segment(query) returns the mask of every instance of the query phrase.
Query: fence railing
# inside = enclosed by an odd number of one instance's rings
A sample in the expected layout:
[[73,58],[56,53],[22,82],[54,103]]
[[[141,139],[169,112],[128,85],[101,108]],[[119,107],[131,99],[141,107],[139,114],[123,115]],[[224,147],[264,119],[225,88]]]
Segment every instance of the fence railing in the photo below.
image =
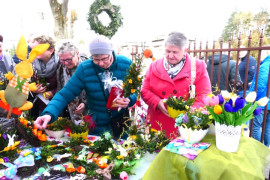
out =
[[[241,38],[241,33],[238,38],[236,47],[232,48],[232,38],[229,39],[228,43],[228,47],[223,47],[224,43],[222,39],[219,42],[219,48],[216,48],[217,41],[213,41],[212,48],[210,48],[208,42],[205,43],[205,48],[203,48],[203,44],[201,41],[197,47],[196,41],[190,41],[189,48],[189,53],[193,56],[198,58],[204,60],[206,64],[210,61],[211,63],[211,70],[209,76],[212,83],[213,79],[213,72],[214,68],[213,59],[215,54],[219,54],[219,68],[216,87],[217,89],[216,94],[220,91],[221,61],[222,54],[226,53],[228,55],[226,71],[225,85],[225,89],[221,89],[222,90],[227,90],[229,79],[230,57],[233,53],[235,58],[236,63],[235,76],[233,87],[233,92],[236,88],[237,78],[237,73],[239,73],[239,56],[242,51],[247,51],[247,57],[245,71],[245,79],[243,83],[243,97],[245,97],[248,90],[248,85],[247,81],[249,68],[249,56],[251,52],[255,53],[257,56],[257,65],[256,72],[259,72],[260,62],[264,59],[261,59],[262,51],[265,50],[270,50],[270,46],[263,46],[263,41],[264,35],[262,30],[258,42],[259,46],[255,47],[251,46],[252,39],[251,32],[248,37],[248,43],[247,47],[242,47],[241,44],[242,39]],[[264,116],[262,130],[261,142],[263,142],[266,122],[267,108],[265,108],[264,112]],[[253,122],[253,118],[250,123],[250,132],[249,136],[252,137]],[[268,77],[267,94],[268,99],[269,97],[270,77]],[[255,90],[257,93],[258,79],[258,73],[256,73]],[[212,61],[208,60],[211,55]],[[270,67],[269,72],[270,74]]]

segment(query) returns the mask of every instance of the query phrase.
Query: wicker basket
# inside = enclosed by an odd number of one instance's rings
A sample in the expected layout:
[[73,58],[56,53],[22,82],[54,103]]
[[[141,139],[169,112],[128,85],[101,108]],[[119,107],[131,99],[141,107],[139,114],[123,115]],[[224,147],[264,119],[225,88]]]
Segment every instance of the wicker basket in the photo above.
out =
[[2,117],[0,117],[0,131],[7,132],[7,131],[15,129],[15,118],[11,118],[9,119]]

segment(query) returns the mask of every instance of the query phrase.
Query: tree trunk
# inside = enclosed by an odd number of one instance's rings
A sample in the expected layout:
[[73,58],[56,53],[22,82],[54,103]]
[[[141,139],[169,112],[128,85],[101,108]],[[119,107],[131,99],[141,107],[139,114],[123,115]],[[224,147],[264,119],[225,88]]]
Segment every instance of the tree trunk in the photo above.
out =
[[55,22],[54,33],[56,40],[56,41],[62,39],[66,39],[67,37],[67,20],[68,4],[69,0],[62,0],[62,3],[58,3],[58,1],[56,0],[49,0],[52,13],[53,13],[54,20]]

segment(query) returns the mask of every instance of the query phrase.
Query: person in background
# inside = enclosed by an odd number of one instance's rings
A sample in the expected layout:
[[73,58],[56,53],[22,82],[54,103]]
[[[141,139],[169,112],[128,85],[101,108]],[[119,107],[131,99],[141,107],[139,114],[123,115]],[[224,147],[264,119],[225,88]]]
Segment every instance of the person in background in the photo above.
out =
[[114,53],[112,44],[108,38],[104,36],[97,36],[90,42],[89,49],[92,56],[91,59],[80,63],[75,72],[66,85],[55,95],[41,115],[43,116],[37,118],[35,122],[36,127],[40,129],[46,128],[47,124],[55,121],[66,106],[77,96],[84,90],[85,90],[87,97],[87,113],[92,116],[92,118],[95,122],[95,127],[89,130],[89,134],[97,135],[101,135],[105,132],[112,130],[112,119],[119,116],[123,115],[125,109],[134,105],[137,98],[136,94],[130,95],[132,96],[120,98],[115,101],[115,107],[122,108],[120,111],[116,110],[108,110],[106,106],[109,94],[109,90],[104,87],[103,78],[105,76],[112,73],[113,77],[123,81],[132,62],[129,58]]
[[[34,46],[33,41],[35,37],[35,34],[30,34],[27,40],[28,45],[27,48],[28,52],[27,56],[28,56]],[[17,56],[16,53],[15,53],[12,58],[13,58],[14,61],[17,65],[20,61]]]
[[0,35],[0,42],[4,43],[3,42],[3,37],[4,36]]
[[163,100],[168,98],[169,96],[184,97],[185,101],[190,95],[189,90],[191,86],[191,61],[193,61],[196,66],[196,75],[193,85],[195,85],[196,93],[195,95],[196,99],[195,103],[192,105],[196,108],[203,107],[205,103],[204,101],[204,97],[211,93],[211,86],[208,74],[206,70],[206,65],[204,61],[198,59],[194,59],[187,53],[188,49],[188,41],[186,37],[183,33],[177,32],[171,32],[165,42],[165,57],[161,59],[152,62],[144,78],[141,94],[142,98],[147,105],[148,103],[148,108],[147,115],[150,119],[151,127],[158,130],[165,130],[166,134],[169,138],[173,138],[178,136],[177,130],[174,126],[176,121],[173,118],[169,117],[168,112]]
[[[267,93],[267,88],[269,76],[270,56],[270,50],[263,50],[261,56],[263,60],[260,64],[259,72],[258,76],[257,95],[256,100],[258,100],[269,95],[265,94]],[[263,112],[256,116],[255,117],[253,122],[252,137],[259,141],[261,140],[261,134],[262,134],[261,130],[263,122],[264,112],[265,107],[261,107]],[[267,108],[266,122],[265,127],[264,138],[264,142],[263,142],[268,148],[270,144],[270,104],[269,102],[266,108]],[[255,91],[256,73],[255,73],[249,90],[250,92]]]
[[[85,58],[80,56],[78,49],[73,43],[69,41],[62,42],[58,50],[57,54],[59,57],[60,64],[57,70],[57,92],[61,90],[75,72],[78,66],[82,61],[86,60]],[[84,90],[83,90],[81,94],[75,98],[72,102],[68,104],[67,109],[66,107],[64,111],[62,117],[67,117],[72,120],[72,121],[81,119],[81,115],[85,114],[86,104],[86,94]]]
[[59,60],[58,56],[56,56],[55,51],[55,42],[53,38],[49,36],[42,35],[34,38],[33,43],[33,47],[39,44],[43,44],[47,43],[51,46],[44,53],[38,56],[37,57],[33,62],[33,66],[34,74],[32,77],[32,81],[37,83],[37,90],[33,92],[33,96],[29,95],[29,100],[33,102],[34,106],[33,107],[30,111],[30,116],[33,118],[37,118],[40,114],[45,108],[47,104],[47,100],[49,100],[53,97],[56,92],[57,86],[57,71]]
[[4,75],[10,71],[10,72],[14,73],[14,70],[15,64],[9,53],[5,52],[3,52],[3,42],[0,42],[0,90],[1,90],[5,89],[7,84],[6,85],[7,81]]
[[[253,56],[249,55],[248,73],[247,82],[247,89],[246,89],[248,92],[251,83],[253,79],[254,75],[256,71],[257,66],[257,62],[255,58]],[[239,67],[239,72],[241,79],[242,82],[245,82],[245,75],[247,59],[247,51],[241,51],[239,55],[240,60]],[[243,90],[237,93],[238,95],[243,96]],[[246,46],[241,46],[241,48],[244,48]]]
[[[211,55],[207,58],[209,59],[207,63],[207,71],[209,75],[209,77],[211,77],[212,63],[213,60],[213,73],[211,85],[212,86],[212,90],[214,93],[218,90],[227,90],[230,92],[232,92],[232,87],[230,87],[230,82],[232,85],[235,79],[236,63],[236,62],[230,58],[229,59],[229,68],[228,85],[226,88],[225,86],[226,78],[227,66],[228,56],[228,52],[224,52],[223,50],[221,57],[221,64],[219,65],[220,54],[220,53],[215,54],[214,57]],[[219,87],[217,90],[218,76],[219,71],[219,67],[220,66],[221,66],[220,79]],[[242,83],[239,73],[237,73],[237,81],[241,83]],[[229,48],[227,44],[223,44],[223,49]]]

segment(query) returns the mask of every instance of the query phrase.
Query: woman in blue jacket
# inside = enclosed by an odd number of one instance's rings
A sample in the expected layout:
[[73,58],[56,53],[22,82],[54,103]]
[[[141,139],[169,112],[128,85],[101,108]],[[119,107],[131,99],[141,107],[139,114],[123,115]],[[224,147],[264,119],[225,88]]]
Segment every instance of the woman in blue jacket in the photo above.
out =
[[88,111],[95,121],[95,128],[89,131],[89,134],[100,135],[107,131],[111,131],[112,128],[111,119],[121,115],[125,112],[125,108],[130,107],[136,102],[137,95],[134,94],[127,98],[123,98],[116,101],[115,107],[122,107],[121,111],[113,110],[109,111],[106,107],[109,91],[104,88],[104,83],[101,78],[106,74],[113,74],[113,78],[119,80],[123,80],[127,73],[127,71],[132,62],[129,58],[119,55],[115,55],[112,45],[106,36],[98,36],[89,44],[89,49],[92,56],[90,60],[87,60],[79,64],[74,74],[63,88],[62,90],[57,93],[48,105],[46,109],[42,112],[42,116],[36,119],[35,124],[38,128],[42,129],[46,128],[47,124],[56,120],[62,111],[74,98],[80,94],[82,90],[85,90],[87,97],[87,105]]
[[[257,96],[256,100],[258,100],[264,97],[266,97],[267,87],[269,75],[270,57],[270,50],[268,50],[262,52],[262,57],[267,57],[260,63],[257,91]],[[254,120],[252,133],[252,137],[259,141],[261,140],[261,130],[263,122],[264,112],[264,108],[266,107],[260,107],[263,109],[262,113],[256,116],[255,116]],[[264,143],[268,148],[270,144],[270,103],[268,103],[267,110],[267,115],[265,128],[264,137]],[[255,73],[250,89],[250,91],[254,91],[255,89],[255,85],[256,75]]]

